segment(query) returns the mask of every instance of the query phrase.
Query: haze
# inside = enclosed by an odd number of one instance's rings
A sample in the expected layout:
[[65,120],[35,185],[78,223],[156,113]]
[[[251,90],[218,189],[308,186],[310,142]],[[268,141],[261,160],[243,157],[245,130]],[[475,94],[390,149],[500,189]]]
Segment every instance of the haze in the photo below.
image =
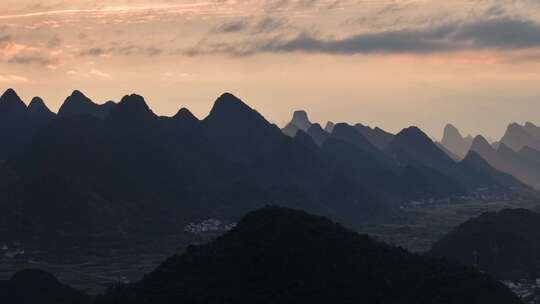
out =
[[313,121],[347,121],[379,126],[393,132],[409,125],[417,125],[436,137],[440,137],[444,123],[454,123],[465,133],[481,133],[499,139],[508,123],[531,121],[538,123],[540,66],[540,3],[534,0],[514,1],[479,0],[431,1],[287,0],[261,1],[210,0],[206,1],[78,0],[2,0],[0,6],[0,91],[13,86],[27,101],[34,95],[40,95],[55,111],[74,88],[81,90],[97,101],[118,100],[126,93],[135,92],[144,95],[156,114],[171,115],[184,105],[201,118],[206,115],[214,99],[227,90],[246,100],[269,119],[283,126],[294,109],[307,109]]

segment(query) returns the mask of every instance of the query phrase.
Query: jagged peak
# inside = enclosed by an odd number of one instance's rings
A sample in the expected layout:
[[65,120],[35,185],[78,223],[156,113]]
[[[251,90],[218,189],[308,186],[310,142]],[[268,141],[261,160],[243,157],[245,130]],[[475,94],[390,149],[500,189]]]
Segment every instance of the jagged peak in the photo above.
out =
[[416,126],[412,126],[405,128],[399,132],[396,136],[396,138],[414,139],[427,141],[432,142],[433,142],[431,138],[419,128]]
[[118,109],[123,110],[128,109],[134,111],[147,112],[151,112],[151,111],[145,100],[141,95],[136,94],[132,94],[130,95],[126,95],[123,97],[118,105]]
[[314,131],[320,132],[324,132],[327,133],[321,126],[319,123],[313,123],[308,130],[308,133]]
[[14,111],[13,110],[19,111],[23,111],[27,110],[27,106],[26,105],[18,95],[14,89],[10,88],[9,87],[3,94],[0,98],[0,107],[4,110]]
[[191,121],[199,121],[199,119],[188,109],[184,107],[182,107],[173,117],[173,118],[182,120]]
[[490,150],[494,150],[493,146],[491,145],[485,137],[481,135],[477,135],[473,140],[471,147],[471,150],[477,151],[483,151],[486,149]]
[[308,115],[306,111],[304,110],[295,110],[293,114],[293,120],[297,120],[296,119],[300,120],[309,121]]
[[330,121],[328,121],[325,126],[324,130],[329,133],[332,133],[335,126],[335,123],[334,123]]
[[35,98],[34,96],[28,106],[29,110],[32,112],[50,112],[52,113],[45,103],[41,97],[36,96]]

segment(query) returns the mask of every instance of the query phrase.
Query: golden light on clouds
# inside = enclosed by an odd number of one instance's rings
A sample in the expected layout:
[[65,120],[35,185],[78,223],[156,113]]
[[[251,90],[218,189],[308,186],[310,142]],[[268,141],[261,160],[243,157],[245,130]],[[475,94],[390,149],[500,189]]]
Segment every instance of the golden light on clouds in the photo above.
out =
[[[317,121],[343,120],[380,126],[395,131],[410,124],[418,125],[438,136],[444,123],[451,122],[461,126],[465,131],[499,136],[508,121],[536,120],[540,105],[537,84],[540,79],[540,6],[537,1],[420,1],[301,0],[279,1],[248,0],[244,1],[174,1],[112,0],[108,1],[4,0],[0,4],[0,87],[15,87],[27,99],[40,94],[54,110],[73,89],[83,90],[99,102],[119,98],[124,94],[135,92],[145,95],[156,113],[171,114],[186,105],[201,117],[205,115],[215,97],[225,91],[231,91],[242,97],[273,121],[283,125],[294,109],[305,108]],[[478,119],[478,115],[492,119]]]

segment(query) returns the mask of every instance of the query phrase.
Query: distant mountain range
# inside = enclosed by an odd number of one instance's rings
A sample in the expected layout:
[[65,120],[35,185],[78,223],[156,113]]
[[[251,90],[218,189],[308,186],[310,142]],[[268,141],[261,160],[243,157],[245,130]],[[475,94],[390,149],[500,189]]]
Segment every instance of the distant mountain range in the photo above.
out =
[[[22,239],[54,246],[53,238],[62,239],[59,243],[81,242],[82,236],[99,238],[104,235],[121,238],[153,237],[177,231],[191,221],[213,216],[234,221],[249,211],[270,204],[302,209],[331,217],[353,227],[391,215],[394,209],[410,200],[447,197],[468,194],[479,188],[508,192],[527,188],[522,182],[497,170],[481,153],[458,162],[452,159],[418,128],[410,127],[394,135],[377,128],[341,123],[329,124],[324,128],[309,121],[306,111],[297,111],[287,129],[289,136],[234,95],[227,93],[217,99],[208,116],[200,121],[185,107],[172,117],[162,117],[154,114],[142,96],[126,95],[119,103],[109,102],[99,106],[79,91],[74,91],[65,101],[57,115],[48,110],[42,100],[35,97],[28,108],[13,90],[8,90],[0,98],[0,206],[0,237],[4,239]],[[535,154],[529,151],[527,157],[535,158]]]
[[[522,302],[509,289],[491,277],[472,268],[434,258],[411,254],[401,249],[376,242],[368,236],[355,233],[328,219],[311,215],[302,211],[276,207],[267,207],[246,215],[235,228],[208,244],[189,247],[184,253],[170,257],[156,269],[139,281],[128,285],[114,286],[93,300],[93,304],[184,303],[376,303],[384,304],[399,303],[409,304],[460,303],[476,304],[491,303],[517,304]],[[17,273],[12,280],[0,283],[0,299],[3,303],[48,304],[66,303],[79,304],[88,303],[89,299],[60,284],[50,275],[34,270]]]
[[465,138],[461,136],[457,128],[451,125],[446,126],[443,139],[441,145],[448,154],[453,157],[457,156],[459,160],[463,158],[472,150],[483,158],[493,167],[501,171],[509,174],[517,178],[524,183],[535,188],[540,188],[540,128],[528,121],[525,125],[521,125],[514,123],[509,125],[504,135],[499,142],[491,143],[482,135],[478,135],[473,139],[469,136]]

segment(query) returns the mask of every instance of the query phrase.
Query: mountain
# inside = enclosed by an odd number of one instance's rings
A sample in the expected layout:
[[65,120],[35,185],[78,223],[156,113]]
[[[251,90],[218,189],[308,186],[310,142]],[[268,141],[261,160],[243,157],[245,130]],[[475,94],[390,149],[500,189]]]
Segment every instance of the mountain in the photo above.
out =
[[515,187],[525,188],[528,187],[513,176],[507,173],[498,170],[493,167],[476,152],[471,150],[463,160],[459,162],[458,166],[471,175],[476,175],[477,180],[483,180],[486,186],[492,189],[494,188]]
[[463,137],[462,136],[457,128],[451,124],[447,124],[444,129],[443,137],[441,143],[444,147],[454,154],[461,158],[461,159],[465,157],[472,143],[471,141]]
[[282,129],[283,133],[291,137],[295,137],[297,130],[301,130],[305,132],[310,128],[312,124],[309,120],[308,116],[306,112],[302,110],[298,110],[293,113],[293,117],[291,121]]
[[423,132],[418,127],[410,127],[405,129],[404,129],[395,136],[388,148],[389,153],[401,164],[412,165],[416,166],[421,165],[433,168],[438,170],[444,172],[455,165],[455,163],[447,154],[437,147],[435,143]]
[[32,119],[40,124],[44,124],[48,123],[53,120],[56,116],[56,114],[49,109],[45,104],[43,100],[39,97],[34,97],[31,101],[28,107]]
[[[508,127],[504,135],[501,140],[501,143],[514,150],[514,151],[518,151],[524,147],[528,146],[529,147],[540,151],[540,140],[527,131],[533,129],[531,125],[527,128],[520,125],[516,123],[511,123]],[[533,130],[533,134],[535,131]]]
[[457,162],[461,160],[463,158],[461,158],[452,152],[450,151],[444,146],[439,142],[434,142],[438,148],[442,150],[444,152],[453,160]]
[[368,127],[361,124],[356,124],[355,127],[365,138],[369,140],[372,144],[380,149],[384,149],[390,144],[393,139],[394,135],[383,130],[377,127],[373,128]]
[[499,212],[482,214],[481,216],[468,220],[443,237],[432,246],[431,255],[444,257],[468,265],[474,265],[480,269],[493,275],[500,279],[507,279],[516,280],[525,278],[534,279],[540,277],[540,262],[537,258],[540,254],[540,214],[524,209],[507,209]]
[[284,139],[281,131],[278,127],[270,123],[259,113],[230,93],[225,93],[216,100],[209,114],[202,122],[207,135],[219,146],[223,148],[222,152],[229,158],[242,163],[246,163],[251,162],[270,153],[272,148]]
[[518,153],[501,142],[496,150],[490,145],[486,139],[481,136],[477,136],[474,140],[471,150],[476,152],[483,158],[493,167],[500,171],[507,173],[517,178],[521,181],[532,187],[540,187],[540,155],[533,149],[527,146],[522,148]]
[[471,268],[440,260],[411,254],[401,249],[378,243],[366,235],[360,235],[325,218],[313,216],[305,212],[276,207],[267,207],[249,214],[242,219],[234,229],[207,245],[191,246],[182,254],[171,257],[141,281],[130,286],[110,289],[105,296],[98,298],[97,303],[326,303],[426,303],[521,303],[512,292],[494,279]]
[[524,126],[524,129],[530,134],[537,139],[540,140],[540,127],[537,126],[531,122],[526,122]]
[[[377,148],[354,127],[346,124],[337,124],[329,136],[315,123],[305,132],[299,130],[294,138],[288,137],[255,110],[232,94],[226,93],[218,98],[207,117],[199,121],[188,109],[181,109],[172,117],[156,116],[142,97],[134,94],[126,96],[102,119],[89,112],[57,117],[46,124],[38,125],[25,144],[0,164],[0,210],[0,239],[22,240],[42,246],[85,246],[87,238],[98,241],[104,237],[129,241],[160,237],[175,233],[188,223],[212,216],[223,220],[234,221],[247,212],[269,204],[303,209],[341,221],[355,227],[378,221],[392,214],[393,208],[408,200],[447,196],[494,184],[493,178],[461,167],[451,160],[418,129],[400,132],[385,151]],[[83,95],[75,92],[65,104],[77,104]]]
[[331,135],[324,130],[322,128],[318,123],[315,123],[310,126],[306,132],[307,132],[307,134],[311,136],[317,145],[321,146],[328,137]]
[[9,157],[17,153],[30,139],[37,126],[33,120],[30,112],[25,104],[13,89],[8,89],[0,97],[0,160],[4,160]]
[[60,283],[53,275],[43,271],[34,269],[20,271],[14,274],[10,280],[4,281],[0,281],[0,303],[37,304],[89,304],[93,301],[91,298],[78,291]]
[[115,106],[114,102],[108,102],[102,105],[99,105],[95,103],[81,92],[76,89],[64,102],[60,108],[58,112],[58,117],[64,117],[76,115],[85,113],[86,114],[90,114],[94,116],[99,118],[104,119]]
[[335,126],[335,124],[333,122],[329,121],[328,120],[327,124],[326,124],[324,129],[326,132],[331,134],[332,133]]
[[483,136],[479,135],[474,138],[474,139],[472,144],[470,150],[475,152],[488,162],[492,166],[497,168],[501,168],[498,163],[499,163],[497,152],[493,146],[489,144],[489,143]]

